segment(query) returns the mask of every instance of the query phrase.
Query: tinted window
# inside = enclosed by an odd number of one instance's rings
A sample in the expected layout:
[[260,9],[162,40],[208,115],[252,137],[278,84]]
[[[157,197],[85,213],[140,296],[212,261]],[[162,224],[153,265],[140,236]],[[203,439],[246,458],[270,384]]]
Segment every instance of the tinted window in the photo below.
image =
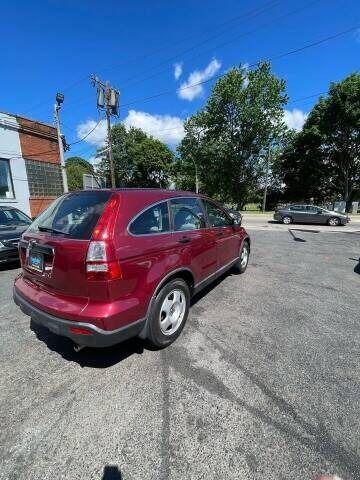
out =
[[306,209],[306,207],[301,205],[294,205],[289,207],[289,210],[294,211],[305,211]]
[[3,209],[5,210],[0,209],[0,226],[10,226],[25,225],[29,225],[31,222],[30,218],[28,217],[20,211],[15,209]]
[[178,231],[197,230],[205,227],[205,223],[202,209],[199,200],[195,198],[177,198],[171,200],[171,207],[172,215],[173,219],[174,231]]
[[132,234],[139,235],[154,234],[158,233],[167,232],[170,230],[169,225],[169,219],[167,203],[168,202],[164,202],[153,206],[149,208],[139,215],[129,226],[129,230]]
[[205,203],[206,209],[210,224],[213,227],[219,227],[232,225],[233,221],[229,218],[223,210],[211,203],[207,201],[205,201]]
[[29,227],[29,231],[36,231],[43,229],[54,229],[65,234],[71,238],[84,239],[89,239],[98,221],[111,194],[110,192],[100,191],[82,191],[84,192],[75,193],[60,197],[56,200],[42,213],[37,218]]

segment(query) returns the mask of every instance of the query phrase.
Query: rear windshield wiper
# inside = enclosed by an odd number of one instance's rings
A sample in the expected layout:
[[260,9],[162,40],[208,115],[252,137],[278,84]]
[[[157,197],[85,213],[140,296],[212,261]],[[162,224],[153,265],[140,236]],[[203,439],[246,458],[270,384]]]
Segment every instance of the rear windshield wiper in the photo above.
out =
[[53,233],[58,234],[67,235],[71,235],[67,232],[66,232],[56,229],[54,229],[50,227],[43,226],[39,225],[41,226],[38,226],[38,230],[40,231]]

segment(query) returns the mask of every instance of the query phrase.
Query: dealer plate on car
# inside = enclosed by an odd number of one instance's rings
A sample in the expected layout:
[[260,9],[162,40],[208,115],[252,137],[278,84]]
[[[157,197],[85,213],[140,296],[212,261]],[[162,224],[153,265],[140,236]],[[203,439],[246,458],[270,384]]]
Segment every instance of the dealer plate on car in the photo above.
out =
[[42,254],[38,253],[34,253],[30,252],[29,254],[28,261],[28,266],[33,269],[40,272],[43,272],[44,268],[44,258]]

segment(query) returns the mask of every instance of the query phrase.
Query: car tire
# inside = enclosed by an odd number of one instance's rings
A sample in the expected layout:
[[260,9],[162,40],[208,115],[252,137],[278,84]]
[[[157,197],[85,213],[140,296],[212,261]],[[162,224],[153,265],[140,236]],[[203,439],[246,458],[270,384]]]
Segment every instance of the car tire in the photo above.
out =
[[288,225],[292,223],[292,218],[289,216],[285,216],[283,217],[282,218],[282,223]]
[[175,341],[180,334],[184,327],[188,317],[190,304],[190,292],[189,287],[183,279],[177,278],[169,282],[163,286],[156,296],[152,304],[149,315],[148,321],[147,340],[153,347],[160,348],[166,347]]
[[238,260],[234,266],[234,270],[235,272],[240,274],[244,273],[247,268],[250,252],[250,248],[249,241],[245,240],[242,246]]
[[340,224],[340,219],[337,217],[332,217],[328,219],[327,224],[330,226],[339,226]]

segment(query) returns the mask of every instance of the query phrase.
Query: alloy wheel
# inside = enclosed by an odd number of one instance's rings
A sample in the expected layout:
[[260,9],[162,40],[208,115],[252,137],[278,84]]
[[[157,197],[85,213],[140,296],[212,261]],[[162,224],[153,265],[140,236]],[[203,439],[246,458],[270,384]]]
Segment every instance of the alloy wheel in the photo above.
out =
[[249,253],[247,245],[244,245],[244,246],[241,253],[240,258],[240,262],[241,268],[245,268],[248,262]]
[[339,223],[339,222],[338,218],[330,218],[329,221],[329,225],[333,226],[337,226]]
[[185,295],[183,291],[179,289],[174,289],[168,294],[166,296],[161,306],[159,315],[160,329],[163,334],[169,336],[176,332],[182,323],[184,319],[186,308],[186,300]]

